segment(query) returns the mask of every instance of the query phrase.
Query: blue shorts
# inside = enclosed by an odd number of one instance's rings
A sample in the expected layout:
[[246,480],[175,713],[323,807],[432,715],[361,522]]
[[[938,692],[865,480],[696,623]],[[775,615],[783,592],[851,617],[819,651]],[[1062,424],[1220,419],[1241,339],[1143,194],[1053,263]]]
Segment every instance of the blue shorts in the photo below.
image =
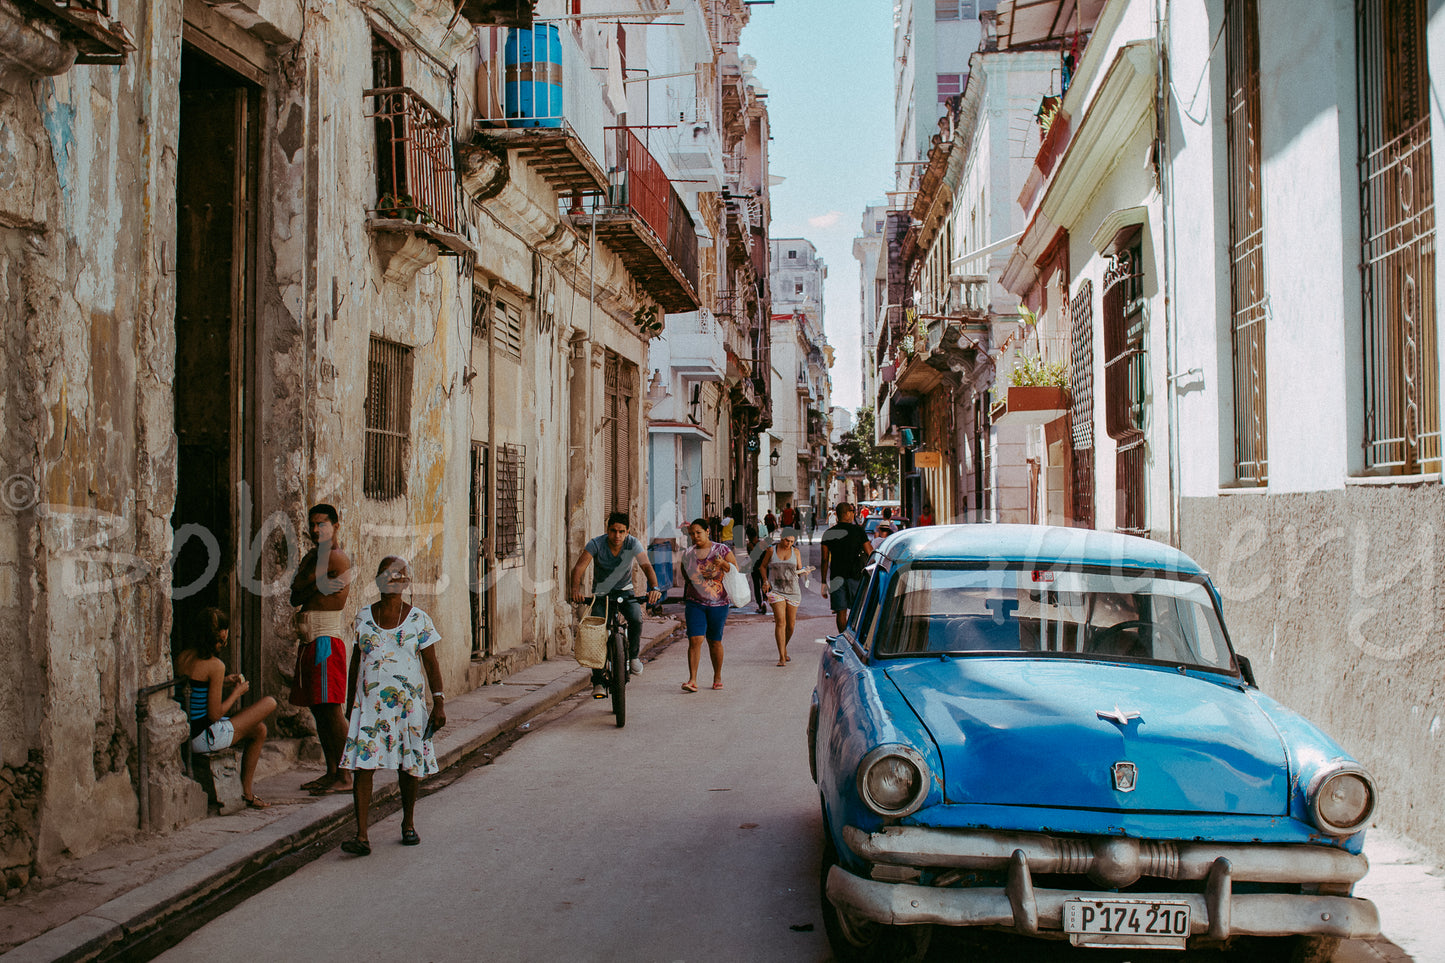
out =
[[829,595],[830,611],[837,612],[847,610],[851,608],[853,601],[861,586],[861,577],[855,578],[841,578],[835,577],[829,580]]
[[715,606],[709,606],[687,599],[684,608],[686,631],[689,638],[703,636],[710,642],[721,642],[730,606],[726,604]]

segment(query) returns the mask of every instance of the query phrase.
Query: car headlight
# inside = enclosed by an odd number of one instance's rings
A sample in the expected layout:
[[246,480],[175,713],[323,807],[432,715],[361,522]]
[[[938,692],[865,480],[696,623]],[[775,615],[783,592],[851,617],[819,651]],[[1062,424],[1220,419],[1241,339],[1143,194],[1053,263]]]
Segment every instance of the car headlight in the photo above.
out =
[[1368,822],[1374,811],[1376,800],[1375,784],[1363,769],[1352,763],[1341,763],[1321,770],[1312,780],[1307,795],[1311,818],[1318,827],[1330,835],[1344,836],[1356,832]]
[[902,745],[886,745],[875,748],[864,757],[857,770],[857,785],[861,798],[868,807],[880,815],[890,817],[906,816],[917,810],[928,794],[931,779],[927,765],[920,754],[910,747]]

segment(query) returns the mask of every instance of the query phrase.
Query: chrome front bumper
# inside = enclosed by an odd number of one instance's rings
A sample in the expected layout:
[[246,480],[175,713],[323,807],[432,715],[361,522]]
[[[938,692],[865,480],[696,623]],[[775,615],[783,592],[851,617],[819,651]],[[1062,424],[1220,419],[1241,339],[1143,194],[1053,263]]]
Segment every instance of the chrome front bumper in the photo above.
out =
[[[1192,933],[1220,941],[1235,935],[1282,936],[1301,934],[1362,938],[1379,934],[1379,917],[1370,901],[1346,896],[1233,893],[1234,881],[1349,885],[1364,875],[1368,865],[1364,857],[1329,848],[1141,840],[1115,837],[1065,838],[1041,834],[893,827],[872,835],[848,826],[843,832],[847,846],[870,862],[890,865],[1007,871],[1006,887],[935,887],[863,878],[834,865],[827,880],[827,897],[842,910],[880,923],[1002,927],[1029,935],[1061,931],[1064,900],[1107,898],[1111,890],[1130,885],[1142,876],[1200,880],[1204,894],[1127,892],[1130,899],[1151,898],[1189,901]],[[1099,890],[1035,890],[1034,874],[1088,875],[1099,883]]]

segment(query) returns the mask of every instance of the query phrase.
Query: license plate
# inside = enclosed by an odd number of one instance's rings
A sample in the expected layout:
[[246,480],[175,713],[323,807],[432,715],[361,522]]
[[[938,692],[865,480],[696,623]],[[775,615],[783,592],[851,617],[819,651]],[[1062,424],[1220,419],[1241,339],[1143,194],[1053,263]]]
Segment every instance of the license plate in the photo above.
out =
[[1119,948],[1183,948],[1190,933],[1190,904],[1184,901],[1135,900],[1130,899],[1086,900],[1073,899],[1064,901],[1063,927],[1075,946],[1107,946]]

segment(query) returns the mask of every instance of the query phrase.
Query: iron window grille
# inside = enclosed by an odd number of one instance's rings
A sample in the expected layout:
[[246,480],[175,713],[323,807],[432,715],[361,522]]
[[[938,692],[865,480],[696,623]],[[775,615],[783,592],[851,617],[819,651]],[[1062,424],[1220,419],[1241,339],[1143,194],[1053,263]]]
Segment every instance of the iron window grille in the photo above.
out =
[[1142,535],[1148,534],[1145,471],[1145,444],[1147,365],[1140,228],[1127,228],[1116,238],[1104,278],[1102,302],[1105,367],[1105,428],[1116,443],[1116,531]]
[[1092,529],[1095,524],[1094,499],[1094,433],[1092,280],[1084,279],[1070,304],[1071,333],[1069,382],[1071,403],[1070,424],[1072,447],[1071,482],[1074,525]]
[[524,512],[524,491],[526,464],[526,447],[514,444],[498,445],[496,456],[496,490],[495,553],[498,560],[520,562],[524,556],[525,517]]
[[1435,235],[1426,38],[1426,0],[1357,0],[1359,147],[1361,179],[1365,467],[1370,472],[1399,475],[1441,470],[1437,341],[1435,310]]
[[1229,0],[1225,9],[1227,107],[1226,128],[1229,174],[1230,255],[1234,422],[1234,475],[1237,482],[1264,485],[1268,477],[1266,401],[1266,304],[1263,234],[1260,133],[1260,83],[1256,0]]
[[366,419],[363,489],[366,496],[384,501],[405,495],[409,442],[409,415],[412,373],[412,353],[409,347],[373,337],[370,342],[367,395],[365,403]]

